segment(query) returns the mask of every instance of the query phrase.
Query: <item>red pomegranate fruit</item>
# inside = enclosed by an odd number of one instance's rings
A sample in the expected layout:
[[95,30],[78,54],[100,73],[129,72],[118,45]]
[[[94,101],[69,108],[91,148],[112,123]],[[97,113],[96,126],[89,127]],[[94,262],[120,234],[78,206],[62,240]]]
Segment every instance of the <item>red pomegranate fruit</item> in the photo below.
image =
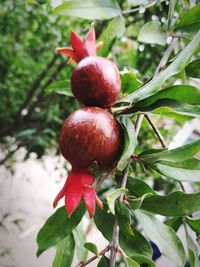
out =
[[99,170],[106,170],[111,168],[115,165],[121,154],[123,143],[123,131],[120,125],[113,116],[112,114],[105,110],[97,107],[85,107],[73,112],[66,120],[61,130],[60,138],[59,142],[62,155],[72,164],[72,170],[69,175],[63,188],[57,196],[54,202],[54,208],[60,199],[65,196],[65,207],[69,217],[72,214],[79,204],[82,198],[91,217],[95,214],[95,203],[101,203],[97,196],[94,187],[91,187],[94,181],[94,175],[86,169],[95,161],[97,164]]
[[105,108],[111,107],[117,100],[121,85],[120,75],[116,65],[109,60],[105,58],[97,56],[96,52],[102,45],[96,45],[95,34],[93,27],[89,32],[86,38],[85,43],[75,32],[71,32],[71,43],[73,49],[65,48],[57,48],[57,52],[64,54],[71,57],[78,64],[73,71],[71,79],[71,85],[73,93],[80,102],[86,106],[95,106]]

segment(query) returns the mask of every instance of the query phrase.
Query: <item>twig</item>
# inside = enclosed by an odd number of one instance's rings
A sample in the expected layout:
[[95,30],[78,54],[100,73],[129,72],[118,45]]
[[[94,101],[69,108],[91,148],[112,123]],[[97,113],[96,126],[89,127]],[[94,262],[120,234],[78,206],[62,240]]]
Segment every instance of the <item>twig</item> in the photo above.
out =
[[96,255],[87,260],[88,261],[83,262],[79,262],[75,267],[82,267],[87,265],[98,258],[98,257],[103,255],[110,250],[110,246],[108,246],[110,245],[106,246],[103,250],[98,253],[98,255]]
[[[128,14],[140,11],[142,7],[143,8],[146,9],[151,7],[155,5],[158,1],[158,0],[152,2],[151,0],[148,4],[144,5],[128,10],[122,11],[123,16],[124,15],[128,15]],[[164,1],[159,1],[162,2]]]
[[173,40],[171,42],[163,55],[163,56],[157,68],[156,69],[155,74],[154,72],[153,78],[158,75],[161,70],[162,72],[162,70],[166,64],[174,48],[176,41],[177,43],[177,38],[173,38]]
[[[116,257],[117,251],[118,253],[119,233],[119,228],[117,224],[117,219],[115,219],[115,223],[113,227],[112,240],[111,244],[110,245],[110,252],[111,250],[110,257],[110,263],[109,267],[115,267]],[[120,188],[126,188],[126,186],[130,161],[129,162],[123,172],[122,176],[121,185],[120,183]],[[119,199],[121,201],[123,201],[123,194],[122,194]]]
[[106,180],[113,171],[115,169],[111,169],[103,178],[99,181],[95,187],[96,190],[100,187],[102,183]]
[[155,124],[153,122],[150,116],[151,115],[146,114],[144,115],[147,120],[151,126],[154,132],[158,138],[163,148],[166,148],[167,146],[167,145],[164,140],[159,130]]

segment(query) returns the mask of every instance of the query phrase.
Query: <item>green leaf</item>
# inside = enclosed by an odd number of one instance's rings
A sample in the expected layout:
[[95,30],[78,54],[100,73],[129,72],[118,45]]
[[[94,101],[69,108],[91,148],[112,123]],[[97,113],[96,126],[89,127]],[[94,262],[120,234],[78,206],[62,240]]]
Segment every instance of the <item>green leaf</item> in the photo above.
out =
[[108,23],[107,27],[104,29],[97,41],[97,43],[101,41],[103,42],[103,46],[98,50],[98,55],[103,57],[107,57],[110,52],[113,45],[116,39],[121,37],[124,34],[125,30],[125,21],[123,17],[122,16],[118,16]]
[[56,244],[56,243],[64,238],[72,232],[74,228],[78,225],[82,218],[85,212],[85,208],[83,204],[81,204],[72,215],[69,220],[66,212],[65,207],[62,207],[57,210],[52,216],[48,218],[44,225],[40,230],[37,236],[37,241],[38,247],[37,256],[40,256],[43,252]]
[[63,80],[65,81],[60,81],[52,83],[52,84],[45,89],[45,92],[48,94],[55,92],[58,94],[67,95],[65,96],[73,97],[73,93],[72,93],[70,84],[70,80]]
[[189,253],[190,267],[199,267],[200,265],[200,261],[198,253],[198,249],[196,245],[190,236],[188,234],[187,239],[187,241],[189,249]]
[[[119,242],[121,247],[125,252],[128,256],[134,255],[137,254],[145,255],[149,257],[153,256],[152,255],[152,250],[150,245],[143,235],[142,235],[133,227],[131,227],[131,231],[129,232],[132,234],[127,234],[123,227],[120,229],[119,238]],[[115,223],[115,217],[111,213],[107,213],[106,210],[106,205],[104,205],[104,209],[103,210],[97,207],[94,218],[95,222],[96,225],[99,230],[108,241],[112,241],[112,230]],[[123,225],[119,224],[119,228]]]
[[143,202],[145,198],[149,196],[150,194],[151,196],[151,193],[147,193],[142,196],[138,198],[133,198],[129,197],[129,203],[132,210],[135,210],[141,208]]
[[36,133],[36,129],[25,129],[27,130],[23,130],[19,132],[14,136],[17,138],[25,138],[30,137]]
[[112,239],[112,229],[115,222],[115,218],[112,214],[107,212],[106,206],[104,203],[104,209],[101,209],[97,207],[96,210],[94,218],[95,223],[97,227],[104,237],[109,241],[113,240]]
[[171,228],[176,232],[177,232],[182,223],[182,217],[173,217],[175,218],[171,218],[165,221],[164,223]]
[[186,75],[194,78],[200,78],[200,59],[198,59],[193,61],[186,67],[185,72],[186,70]]
[[132,226],[131,225],[132,234],[127,234],[126,232],[120,231],[119,236],[119,240],[120,246],[123,250],[128,256],[139,255],[137,254],[148,256],[146,257],[151,257],[152,255],[152,249],[149,243],[143,235]]
[[98,251],[97,247],[94,243],[88,242],[84,244],[84,247],[88,250],[95,254],[97,256],[98,255]]
[[108,206],[112,214],[115,214],[115,201],[120,195],[128,193],[128,189],[118,188],[120,189],[117,189],[109,194],[106,198],[107,200]]
[[56,267],[71,266],[73,260],[75,244],[74,240],[72,235],[68,235],[67,237],[59,241],[56,246],[57,247],[56,252],[56,254],[53,263],[52,267]]
[[143,264],[147,264],[148,266],[149,267],[156,267],[155,263],[149,258],[143,255],[137,255],[137,254],[131,257],[131,258],[135,260],[138,264],[142,265]]
[[136,263],[138,262],[135,262],[132,258],[129,257],[125,258],[126,266],[127,267],[141,267]]
[[200,5],[197,5],[195,6],[184,14],[184,15],[180,17],[180,20],[176,28],[179,29],[181,29],[185,31],[198,31],[200,28]]
[[99,19],[101,20],[108,19],[119,16],[121,13],[120,7],[119,6],[115,0],[83,0],[85,1],[79,0],[71,0],[73,1],[68,0],[58,6],[54,9],[54,12],[59,15],[66,16],[78,17],[92,20]]
[[174,179],[179,181],[194,182],[199,182],[200,180],[200,160],[198,160],[194,158],[191,159],[179,162],[174,162],[161,161],[158,163],[153,163],[149,165],[150,167],[159,173],[169,178]]
[[186,220],[186,221],[188,224],[192,229],[194,231],[198,234],[196,235],[200,235],[200,219],[195,219],[187,217]]
[[180,191],[177,191],[165,196],[157,195],[152,195],[145,197],[141,205],[141,209],[142,209],[166,216],[182,216],[191,214],[199,210],[200,210],[200,193],[188,194],[185,193]]
[[200,91],[196,88],[192,86],[186,85],[175,85],[157,93],[157,94],[151,96],[141,101],[137,102],[133,109],[132,108],[132,112],[145,111],[154,111],[154,113],[162,113],[162,109],[158,109],[164,107],[171,109],[171,112],[174,112],[180,114],[192,116],[197,117],[195,116],[200,116]]
[[174,231],[170,228],[161,222],[154,216],[147,212],[142,211],[137,209],[134,213],[139,221],[144,231],[151,241],[152,240],[159,248],[159,249],[163,255],[170,259],[180,267],[184,266],[185,262],[185,254],[183,246],[180,240]]
[[170,0],[169,4],[168,19],[168,28],[169,30],[173,17],[173,15],[176,4],[178,0]]
[[122,74],[121,75],[121,82],[122,80],[121,91],[124,93],[129,94],[133,92],[137,89],[142,85],[142,81],[139,80],[135,72],[131,71],[128,71]]
[[138,37],[138,41],[144,43],[153,44],[157,44],[162,45],[162,46],[166,44],[167,36],[166,32],[164,30],[161,26],[159,22],[157,21],[152,21],[147,23],[140,29],[140,31]]
[[126,102],[131,103],[133,104],[150,96],[155,94],[163,89],[162,86],[168,78],[169,78],[180,72],[185,69],[185,68],[188,64],[192,55],[193,55],[200,44],[200,30],[194,37],[192,41],[183,49],[172,63],[164,70],[157,76],[152,80],[133,93],[126,97],[120,100],[118,103],[123,102],[121,103]]
[[151,187],[146,183],[142,180],[134,177],[130,177],[130,175],[127,180],[127,187],[129,191],[130,194],[135,196],[139,197],[147,193],[155,194],[155,193]]
[[120,229],[124,234],[133,235],[133,232],[131,227],[132,217],[132,213],[126,206],[123,202],[119,201],[117,201],[116,204],[116,209],[117,223]]
[[166,161],[174,163],[175,162],[179,162],[190,159],[192,157],[196,155],[200,150],[200,139],[190,143],[174,149],[162,151],[161,152],[144,155],[142,153],[138,155],[145,161],[150,162],[155,162]]
[[82,261],[86,260],[88,255],[88,250],[84,248],[84,244],[86,240],[86,236],[83,230],[83,227],[81,222],[73,231],[73,234],[76,245],[76,253],[79,260]]
[[109,260],[106,256],[102,256],[97,266],[98,267],[109,267]]
[[135,148],[137,144],[137,138],[136,136],[134,127],[132,122],[130,118],[124,116],[121,118],[121,122],[124,127],[124,149],[121,157],[117,165],[117,169],[121,171],[123,171],[127,165],[131,157],[134,152]]

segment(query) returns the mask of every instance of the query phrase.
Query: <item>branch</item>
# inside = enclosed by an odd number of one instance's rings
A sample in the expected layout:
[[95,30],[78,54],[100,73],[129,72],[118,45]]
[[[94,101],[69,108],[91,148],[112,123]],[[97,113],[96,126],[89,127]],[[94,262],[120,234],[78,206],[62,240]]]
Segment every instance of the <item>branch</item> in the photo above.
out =
[[167,146],[159,130],[155,124],[153,122],[150,116],[151,115],[144,114],[146,115],[144,115],[147,120],[151,126],[154,132],[158,138],[163,148],[167,148]]
[[97,259],[98,257],[103,255],[110,250],[110,246],[108,246],[110,245],[106,246],[103,250],[98,253],[99,254],[92,257],[86,261],[84,262],[82,261],[78,263],[75,267],[82,267],[87,265]]
[[28,93],[26,98],[19,108],[16,115],[15,120],[17,122],[18,122],[21,116],[21,111],[25,108],[27,107],[31,100],[33,96],[37,90],[40,84],[45,77],[49,71],[49,69],[53,67],[58,57],[59,56],[55,54],[51,60],[46,66],[44,70],[41,72],[37,78],[33,83]]
[[168,61],[171,54],[177,41],[177,38],[173,38],[173,40],[171,42],[163,55],[162,59],[161,59],[159,64],[157,68],[156,69],[155,74],[154,72],[153,78],[159,74],[163,69]]
[[62,61],[56,68],[49,79],[47,81],[41,89],[39,93],[37,94],[36,99],[36,100],[31,107],[30,107],[28,112],[26,116],[25,117],[26,120],[30,118],[34,112],[35,107],[39,104],[38,103],[42,101],[45,94],[45,89],[55,80],[57,76],[60,72],[65,66],[66,65],[65,61]]
[[[137,7],[129,10],[122,11],[123,16],[124,15],[128,15],[128,14],[137,12],[141,10],[141,8],[142,8],[146,9],[151,7],[155,5],[156,3],[157,5],[158,0],[152,1],[154,2],[150,1],[148,4]],[[161,1],[159,2],[161,2],[165,1],[163,0]]]

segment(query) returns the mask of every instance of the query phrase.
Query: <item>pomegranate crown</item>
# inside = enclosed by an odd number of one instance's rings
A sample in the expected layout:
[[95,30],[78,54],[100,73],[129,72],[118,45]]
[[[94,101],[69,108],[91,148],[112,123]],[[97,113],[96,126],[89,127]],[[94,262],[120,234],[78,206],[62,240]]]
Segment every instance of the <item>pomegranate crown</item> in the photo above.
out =
[[82,40],[80,36],[76,33],[72,31],[71,33],[70,40],[72,47],[72,49],[67,47],[59,48],[56,49],[56,52],[63,54],[70,57],[71,59],[77,63],[81,61],[84,58],[90,56],[94,56],[98,55],[96,53],[98,49],[102,47],[103,43],[101,42],[97,44],[96,45],[96,40],[94,28],[92,27],[89,31],[87,35],[85,40]]

